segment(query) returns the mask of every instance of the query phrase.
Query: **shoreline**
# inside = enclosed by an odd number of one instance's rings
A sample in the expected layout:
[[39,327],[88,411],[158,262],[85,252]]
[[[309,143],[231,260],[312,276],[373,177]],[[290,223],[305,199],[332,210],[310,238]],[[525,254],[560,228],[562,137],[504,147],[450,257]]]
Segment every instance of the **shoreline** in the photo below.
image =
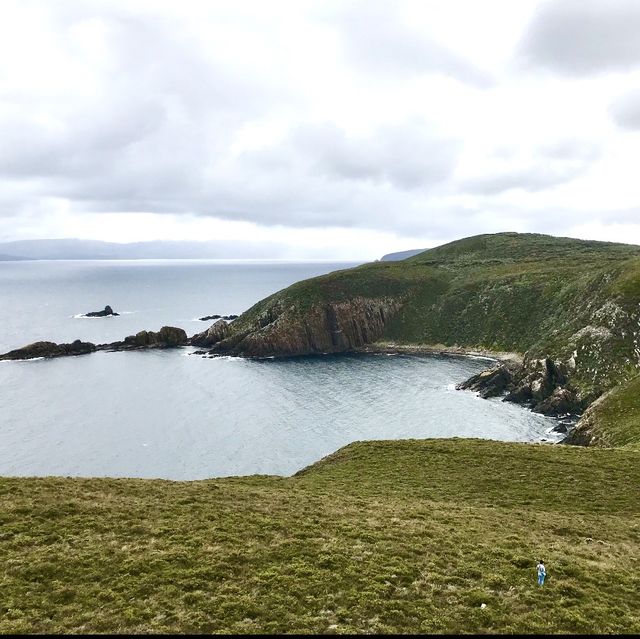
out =
[[473,350],[457,346],[448,346],[441,344],[401,344],[393,342],[376,342],[353,349],[352,353],[395,354],[406,354],[451,355],[469,357],[479,357],[498,362],[510,362],[521,365],[524,359],[522,354],[513,352],[492,351],[483,349]]

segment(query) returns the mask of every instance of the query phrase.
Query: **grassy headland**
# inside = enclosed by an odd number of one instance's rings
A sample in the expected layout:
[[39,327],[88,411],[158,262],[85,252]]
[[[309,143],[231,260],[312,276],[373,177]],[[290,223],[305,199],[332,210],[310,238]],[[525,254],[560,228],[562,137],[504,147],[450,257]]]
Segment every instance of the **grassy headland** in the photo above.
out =
[[[190,482],[113,479],[0,479],[2,582],[0,633],[134,632],[360,633],[473,632],[526,633],[640,633],[640,542],[640,469],[637,452],[454,439],[354,443],[291,478],[259,476]],[[535,563],[543,557],[550,574],[544,588],[536,585]]]
[[[614,386],[628,382],[640,372],[640,246],[571,239],[533,234],[502,233],[468,238],[431,249],[403,261],[372,263],[302,281],[261,301],[237,319],[227,337],[213,347],[213,352],[230,352],[252,356],[348,351],[390,343],[405,347],[430,347],[481,352],[506,352],[520,354],[525,362],[548,357],[568,371],[568,384],[583,409]],[[640,412],[629,413],[630,424],[640,433]],[[592,425],[597,431],[599,422],[594,420]]]

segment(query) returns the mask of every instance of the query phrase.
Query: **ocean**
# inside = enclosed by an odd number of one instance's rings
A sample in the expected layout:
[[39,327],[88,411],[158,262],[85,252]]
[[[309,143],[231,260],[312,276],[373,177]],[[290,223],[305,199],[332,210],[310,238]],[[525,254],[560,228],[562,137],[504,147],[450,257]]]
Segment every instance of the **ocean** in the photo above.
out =
[[[101,353],[69,358],[0,363],[0,476],[142,477],[187,480],[250,474],[289,475],[355,440],[443,437],[477,437],[513,441],[558,440],[549,432],[555,421],[499,399],[481,400],[474,393],[454,390],[454,385],[488,366],[482,358],[402,355],[338,355],[253,361],[230,357],[207,359],[193,354],[194,348],[161,351]],[[180,326],[190,335],[211,325],[197,318],[213,314],[239,314],[263,298],[299,280],[357,265],[353,263],[193,260],[134,260],[130,261],[46,261],[0,262],[0,353],[38,340],[112,342],[143,329],[157,330],[164,325]],[[103,309],[108,303],[120,317],[83,318],[84,313]]]

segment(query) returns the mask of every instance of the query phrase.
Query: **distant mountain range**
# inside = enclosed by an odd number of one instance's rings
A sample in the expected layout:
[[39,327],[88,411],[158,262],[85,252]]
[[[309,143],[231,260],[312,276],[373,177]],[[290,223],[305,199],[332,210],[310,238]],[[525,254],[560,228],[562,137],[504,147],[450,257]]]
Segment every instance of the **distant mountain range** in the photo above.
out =
[[205,241],[154,241],[130,243],[118,243],[73,239],[55,239],[51,240],[28,240],[0,243],[0,261],[30,260],[99,259],[237,259],[270,259],[277,258],[283,254],[285,246],[275,243],[255,242]]
[[428,249],[413,249],[415,250],[410,250],[392,253],[384,255],[381,259],[381,261],[398,261],[403,260],[416,255],[423,252]]

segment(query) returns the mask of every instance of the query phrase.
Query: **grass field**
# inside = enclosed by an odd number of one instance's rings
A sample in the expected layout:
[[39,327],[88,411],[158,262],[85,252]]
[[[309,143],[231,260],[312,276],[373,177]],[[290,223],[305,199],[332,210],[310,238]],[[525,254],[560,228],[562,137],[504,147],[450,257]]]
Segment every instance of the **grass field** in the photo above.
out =
[[[354,443],[291,478],[258,476],[187,482],[151,480],[47,478],[0,479],[0,554],[2,565],[0,631],[4,633],[136,632],[359,633],[627,633],[640,631],[640,466],[634,450],[584,448],[453,439]],[[541,588],[536,585],[535,564],[542,557],[547,565],[548,582]]]

